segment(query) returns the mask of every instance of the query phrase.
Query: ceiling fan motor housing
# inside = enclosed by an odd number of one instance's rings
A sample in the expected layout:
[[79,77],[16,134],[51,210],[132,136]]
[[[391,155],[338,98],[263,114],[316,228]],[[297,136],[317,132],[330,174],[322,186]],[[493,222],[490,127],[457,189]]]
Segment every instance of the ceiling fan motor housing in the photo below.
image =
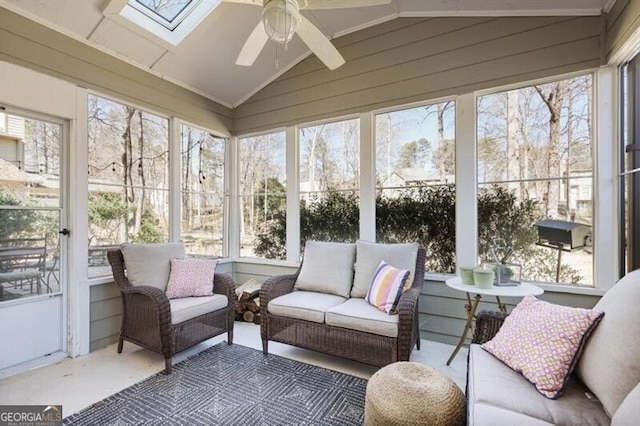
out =
[[288,43],[293,37],[297,29],[299,20],[299,3],[295,0],[269,0],[265,2],[262,17],[265,31],[270,39],[280,43]]

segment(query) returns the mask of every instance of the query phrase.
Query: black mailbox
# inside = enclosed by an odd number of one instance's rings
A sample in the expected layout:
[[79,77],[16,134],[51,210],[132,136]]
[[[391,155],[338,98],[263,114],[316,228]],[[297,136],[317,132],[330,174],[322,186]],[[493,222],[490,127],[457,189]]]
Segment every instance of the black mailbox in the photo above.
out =
[[541,220],[537,225],[539,240],[538,244],[544,246],[552,246],[558,248],[563,248],[567,245],[569,250],[581,248],[586,246],[591,233],[591,226],[580,223],[549,219]]

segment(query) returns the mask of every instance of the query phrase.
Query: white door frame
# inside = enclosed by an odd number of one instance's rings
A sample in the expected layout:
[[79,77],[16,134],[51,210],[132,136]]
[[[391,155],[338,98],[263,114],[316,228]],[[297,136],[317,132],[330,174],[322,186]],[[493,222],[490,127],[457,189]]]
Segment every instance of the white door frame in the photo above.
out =
[[[20,117],[59,125],[61,130],[60,140],[59,201],[59,217],[58,230],[69,227],[69,205],[68,201],[69,187],[69,174],[70,128],[70,120],[25,109],[2,104],[2,112]],[[59,275],[61,299],[61,350],[57,353],[62,353],[65,357],[69,352],[69,291],[68,268],[70,255],[69,250],[68,237],[60,235],[59,240]],[[48,364],[57,361],[62,356],[46,356],[6,368],[6,372],[12,373],[27,369],[36,365]],[[25,304],[34,304],[39,301],[48,299],[55,296],[45,294],[37,296],[2,302],[0,309]]]

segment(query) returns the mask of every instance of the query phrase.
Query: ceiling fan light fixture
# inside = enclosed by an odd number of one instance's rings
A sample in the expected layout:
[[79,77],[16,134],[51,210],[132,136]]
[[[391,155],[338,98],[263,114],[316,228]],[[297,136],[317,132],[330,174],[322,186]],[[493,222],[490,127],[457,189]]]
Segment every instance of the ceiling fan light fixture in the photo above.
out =
[[284,44],[288,43],[293,37],[297,29],[299,20],[299,6],[297,0],[269,0],[264,6],[262,16],[265,32],[271,40]]

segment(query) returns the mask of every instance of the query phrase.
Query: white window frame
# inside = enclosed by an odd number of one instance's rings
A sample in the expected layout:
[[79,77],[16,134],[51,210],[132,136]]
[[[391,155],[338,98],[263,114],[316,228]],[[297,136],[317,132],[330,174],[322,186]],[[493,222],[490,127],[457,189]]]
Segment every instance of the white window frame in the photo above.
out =
[[[593,123],[592,138],[594,146],[593,175],[594,237],[593,274],[594,287],[543,283],[537,284],[549,292],[601,295],[617,281],[617,269],[619,254],[614,248],[618,247],[619,237],[617,230],[619,220],[618,179],[618,146],[612,147],[610,142],[618,139],[618,73],[615,65],[570,73],[453,96],[445,97],[304,123],[257,133],[238,135],[237,139],[282,131],[287,133],[287,261],[245,258],[237,259],[243,262],[294,266],[299,264],[299,132],[302,128],[360,118],[360,239],[375,241],[375,115],[455,100],[456,115],[455,120],[456,157],[455,162],[456,208],[456,267],[476,264],[478,259],[477,188],[477,98],[481,96],[566,79],[591,73],[593,77],[593,96],[592,105]],[[452,275],[426,272],[426,280],[443,281]]]
[[[618,108],[617,98],[618,76],[617,68],[611,66],[596,68],[508,85],[475,92],[473,96],[478,97],[591,74],[593,79],[593,95],[591,112],[593,125],[591,137],[594,146],[593,159],[593,186],[592,201],[594,210],[593,225],[594,244],[593,263],[593,286],[579,286],[560,283],[535,283],[547,291],[594,295],[601,295],[615,284],[617,277],[618,254],[616,249],[618,242],[619,203],[617,199],[618,187],[617,172],[618,144],[611,148],[612,141],[616,141],[618,136],[617,124]],[[465,252],[464,257],[458,257],[459,261],[457,266],[464,266],[461,261],[471,259],[470,248],[459,248],[458,229],[456,229],[456,248]],[[456,211],[460,207],[460,213],[470,211],[469,198],[457,199]],[[475,244],[465,243],[476,248],[476,256],[473,262],[477,261],[477,204],[475,216],[473,234],[476,239]],[[477,189],[477,172],[474,172],[474,179],[467,178],[466,186],[472,186]],[[477,111],[474,100],[473,118],[475,127],[477,120]],[[471,164],[466,160],[461,166],[471,169]],[[610,219],[605,215],[608,210],[612,213]],[[474,130],[474,150],[477,136]],[[475,166],[477,169],[477,158],[474,158]],[[457,224],[459,218],[457,213],[456,220]]]
[[[299,201],[294,196],[299,187],[296,173],[292,175],[291,168],[297,164],[297,133],[295,127],[281,127],[267,131],[248,133],[234,136],[231,145],[232,156],[230,158],[234,167],[232,181],[230,188],[231,218],[230,231],[234,237],[231,242],[232,246],[229,255],[236,261],[240,261],[244,263],[269,264],[289,264],[293,267],[299,260],[292,261],[293,256],[299,252],[299,246],[294,244],[294,238],[299,237],[299,219],[296,224],[292,222],[299,216]],[[286,242],[286,260],[281,260],[258,257],[240,257],[240,231],[241,227],[240,208],[240,151],[239,147],[240,139],[253,138],[276,133],[285,133],[285,165],[287,181],[286,188],[286,213],[287,217]]]
[[111,0],[102,12],[106,18],[171,51],[175,51],[175,47],[179,45],[221,2],[220,0],[201,0],[196,6],[191,8],[188,13],[172,31],[145,13],[130,5],[127,0]]
[[182,176],[182,127],[186,126],[209,134],[216,138],[223,139],[225,143],[223,189],[224,204],[223,209],[223,230],[222,234],[223,242],[221,259],[229,257],[230,249],[230,235],[229,231],[230,221],[230,209],[231,199],[230,192],[232,169],[232,159],[230,151],[232,138],[223,134],[178,118],[172,117],[169,124],[169,196],[169,242],[181,242],[181,216]]
[[[87,122],[78,128],[84,131],[83,146],[78,145],[74,151],[81,150],[83,151],[81,158],[84,163],[84,169],[80,168],[80,164],[78,164],[78,170],[83,170],[75,174],[79,178],[78,174],[82,175],[82,182],[83,186],[82,193],[85,199],[84,204],[86,210],[88,213],[88,199],[89,195],[88,186],[89,184],[87,171],[89,166],[88,152],[88,106],[89,96],[99,97],[112,102],[132,107],[146,113],[160,117],[168,121],[168,174],[169,178],[168,183],[168,218],[169,222],[168,231],[168,242],[178,241],[171,238],[176,238],[172,231],[172,227],[176,217],[172,207],[177,201],[179,209],[179,192],[176,199],[173,198],[172,187],[175,171],[172,171],[173,157],[172,145],[175,145],[173,136],[174,129],[172,124],[176,119],[162,113],[154,111],[135,103],[93,90],[85,89],[82,99],[78,98],[78,116],[83,115]],[[110,274],[86,279],[90,286],[104,284],[113,282],[113,278]],[[84,244],[82,263],[88,274],[88,246]],[[84,225],[86,236],[84,241],[88,241],[88,215]],[[180,151],[180,141],[178,133],[177,146]],[[179,178],[179,172],[180,164],[178,161],[178,170],[177,177]],[[84,107],[80,109],[80,102],[84,102]],[[178,209],[178,221],[180,217],[180,213]]]

